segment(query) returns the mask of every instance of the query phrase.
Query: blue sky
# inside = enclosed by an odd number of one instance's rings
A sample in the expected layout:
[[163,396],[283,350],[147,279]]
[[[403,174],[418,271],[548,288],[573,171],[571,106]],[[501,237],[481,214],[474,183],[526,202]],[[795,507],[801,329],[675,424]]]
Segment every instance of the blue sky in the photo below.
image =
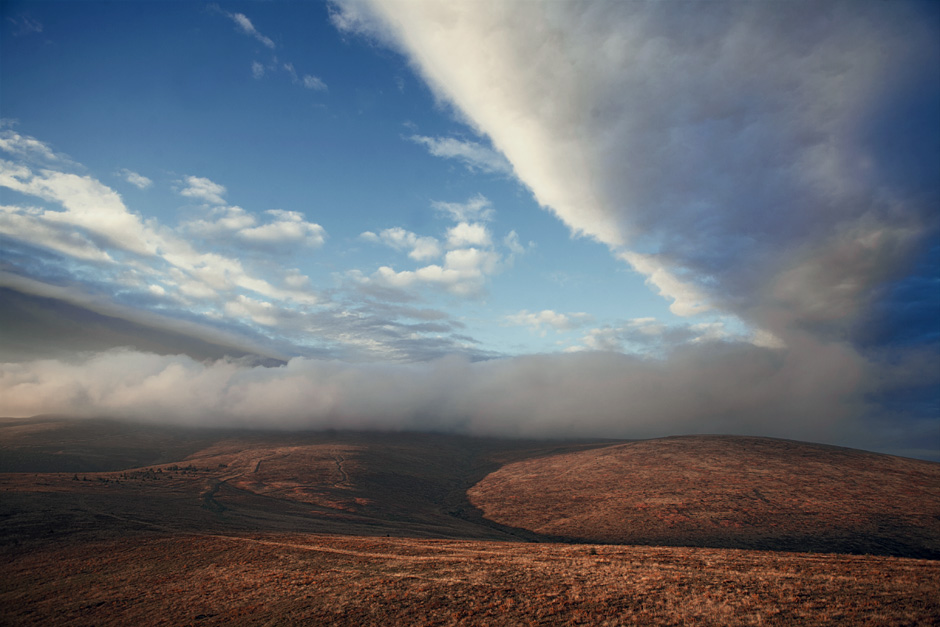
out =
[[[642,281],[594,242],[572,239],[567,229],[542,211],[483,138],[453,118],[399,56],[342,33],[330,23],[328,6],[295,4],[204,5],[193,3],[130,3],[104,7],[82,2],[59,5],[9,6],[5,27],[13,33],[5,74],[4,115],[11,118],[8,131],[37,139],[74,162],[74,171],[93,177],[119,194],[128,210],[170,228],[193,221],[219,218],[220,207],[238,206],[248,215],[263,217],[267,211],[293,211],[322,229],[322,241],[307,247],[289,241],[262,251],[311,278],[311,291],[356,291],[355,271],[367,278],[384,265],[401,272],[422,267],[400,249],[362,239],[360,234],[395,229],[442,240],[455,221],[434,208],[439,203],[464,204],[483,197],[492,217],[484,223],[497,267],[486,273],[466,297],[440,286],[405,294],[467,326],[485,354],[551,351],[579,345],[577,333],[530,333],[510,321],[522,311],[566,311],[574,302],[599,323],[629,317],[669,317],[668,304],[648,292]],[[501,169],[433,156],[415,137],[469,147],[500,164]],[[346,358],[347,348],[321,336],[293,336],[289,354],[304,354],[307,347],[326,348]],[[216,199],[185,195],[191,176],[221,190]],[[181,314],[215,304],[167,302],[160,305]],[[202,250],[233,251],[230,238],[203,243]],[[151,181],[141,190],[126,178],[130,171]],[[23,30],[29,19],[42,26],[42,32]],[[503,243],[515,231],[516,253]],[[249,318],[230,321],[255,327]]]
[[[8,296],[2,387],[9,416],[62,411],[269,426],[354,426],[455,429],[474,433],[638,437],[685,432],[742,432],[838,442],[929,457],[940,455],[937,244],[939,150],[938,10],[927,3],[681,3],[383,2],[344,0],[333,3],[5,2],[2,6],[0,285]],[[75,330],[76,310],[139,329],[141,340],[102,331],[92,341]],[[212,357],[179,350],[186,338],[215,345]],[[154,393],[175,385],[184,404]],[[153,332],[185,339],[151,343]]]

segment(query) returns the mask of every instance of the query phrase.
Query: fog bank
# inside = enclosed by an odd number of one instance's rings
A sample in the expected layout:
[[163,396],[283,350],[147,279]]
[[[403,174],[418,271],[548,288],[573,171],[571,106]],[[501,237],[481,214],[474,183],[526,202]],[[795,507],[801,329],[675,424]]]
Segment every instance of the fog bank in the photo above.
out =
[[[112,417],[175,425],[244,427],[263,429],[366,429],[440,431],[489,436],[646,438],[676,434],[709,433],[755,434],[892,450],[936,446],[914,430],[905,431],[907,441],[890,434],[890,420],[879,433],[871,430],[886,410],[867,402],[861,390],[873,388],[879,372],[843,344],[813,345],[811,350],[775,350],[743,344],[718,342],[677,349],[661,360],[601,352],[526,356],[478,362],[455,356],[429,362],[406,364],[359,364],[296,358],[281,367],[264,367],[237,360],[200,362],[184,355],[166,356],[120,349],[88,355],[74,361],[44,360],[0,365],[0,416],[28,416],[51,413],[81,417]],[[916,378],[916,370],[908,377],[879,384],[898,389]]]

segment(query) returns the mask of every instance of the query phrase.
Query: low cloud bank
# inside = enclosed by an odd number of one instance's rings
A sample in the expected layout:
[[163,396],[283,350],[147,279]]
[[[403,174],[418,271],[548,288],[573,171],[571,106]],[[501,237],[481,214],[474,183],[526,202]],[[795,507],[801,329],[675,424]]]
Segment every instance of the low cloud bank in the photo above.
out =
[[[422,430],[511,437],[590,437],[639,438],[692,433],[758,434],[899,451],[916,444],[930,448],[907,422],[903,441],[890,433],[897,422],[866,402],[859,390],[872,389],[879,372],[844,344],[813,345],[801,350],[774,350],[741,343],[715,342],[676,350],[661,360],[601,352],[528,356],[476,362],[458,356],[414,364],[363,364],[296,358],[281,367],[261,367],[237,360],[201,362],[182,355],[168,356],[119,349],[88,355],[75,361],[45,360],[0,365],[0,415],[25,416],[52,413],[80,417],[105,416],[191,426],[228,426],[269,429],[357,429]],[[910,385],[917,371],[912,367],[912,376],[882,384],[894,389]],[[881,418],[886,420],[878,433],[870,429]]]

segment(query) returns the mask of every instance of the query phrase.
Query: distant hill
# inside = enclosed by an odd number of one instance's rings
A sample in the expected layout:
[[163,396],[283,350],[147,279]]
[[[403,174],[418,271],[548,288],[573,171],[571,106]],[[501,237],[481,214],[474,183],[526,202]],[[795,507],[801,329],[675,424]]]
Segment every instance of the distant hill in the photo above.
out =
[[940,558],[940,464],[837,447],[757,437],[691,436],[650,440],[521,461],[501,467],[468,490],[470,500],[491,521],[569,540],[610,543],[876,554]]
[[466,499],[466,489],[503,464],[534,456],[570,452],[610,442],[570,442],[477,438],[444,434],[349,432],[270,432],[230,429],[200,429],[95,419],[72,419],[52,416],[27,419],[0,418],[0,544],[85,534],[108,537],[139,531],[210,532],[261,531],[536,540],[537,535],[486,521]]
[[300,532],[687,546],[873,554],[940,559],[940,464],[829,446],[755,437],[691,436],[627,443],[502,440],[439,434],[327,432],[289,433],[167,427],[126,422],[41,418],[0,420],[0,543],[89,533],[108,537],[136,530],[172,530],[176,532],[295,531]]

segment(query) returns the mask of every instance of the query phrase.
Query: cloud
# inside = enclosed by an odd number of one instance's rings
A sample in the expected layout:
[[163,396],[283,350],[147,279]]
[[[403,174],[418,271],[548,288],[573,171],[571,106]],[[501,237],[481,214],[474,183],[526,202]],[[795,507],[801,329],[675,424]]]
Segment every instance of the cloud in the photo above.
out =
[[491,236],[483,223],[473,223],[461,222],[447,230],[447,247],[452,248],[475,247],[488,247],[492,245]]
[[[473,339],[460,333],[464,325],[441,310],[377,301],[367,294],[333,294],[331,300],[297,299],[295,294],[309,294],[309,278],[295,269],[285,270],[283,284],[295,293],[267,296],[211,287],[212,277],[194,278],[174,268],[168,275],[148,276],[138,286],[121,285],[113,280],[101,282],[68,280],[68,288],[0,271],[0,315],[10,333],[0,339],[0,361],[19,362],[52,356],[67,361],[85,358],[81,353],[123,345],[165,354],[186,354],[198,360],[249,354],[281,360],[289,356],[304,355],[355,362],[368,361],[411,362],[435,359],[457,352],[476,360],[494,356],[478,347]],[[16,306],[26,298],[25,306]]]
[[641,355],[661,355],[670,353],[684,346],[715,342],[747,344],[770,350],[784,349],[786,345],[768,332],[739,329],[734,319],[725,319],[688,323],[665,323],[653,317],[644,317],[608,324],[588,330],[580,339],[580,344],[570,346],[565,350],[571,352],[586,350],[622,352]]
[[43,24],[37,20],[26,15],[21,15],[14,17],[8,17],[7,20],[15,26],[14,36],[18,37],[26,35],[42,33],[44,29]]
[[229,18],[233,20],[241,32],[252,37],[268,48],[273,50],[275,46],[274,42],[269,38],[261,34],[255,27],[249,18],[241,13],[225,13]]
[[43,210],[35,207],[0,206],[0,234],[20,240],[36,242],[48,249],[80,260],[92,262],[114,262],[113,257],[93,243],[87,236],[68,227],[43,220]]
[[119,173],[127,182],[132,184],[141,189],[146,189],[152,185],[153,181],[147,177],[137,173],[128,169],[121,169]]
[[[515,230],[512,230],[504,237],[503,242],[504,246],[510,250],[513,255],[520,255],[525,253],[526,251],[525,247],[520,242],[519,237]],[[530,247],[532,244],[530,241]]]
[[[920,133],[913,124],[891,140],[875,140],[878,123],[890,124],[892,110],[935,110],[938,78],[927,69],[940,65],[935,20],[924,19],[921,7],[904,3],[828,2],[807,6],[770,3],[700,3],[678,8],[670,3],[492,2],[454,3],[339,0],[333,4],[333,24],[402,51],[441,101],[452,105],[458,117],[488,139],[542,206],[556,214],[573,232],[600,241],[642,274],[684,316],[718,308],[774,334],[815,325],[816,310],[766,289],[818,295],[848,285],[837,309],[854,312],[837,332],[844,333],[874,287],[902,273],[919,240],[909,235],[933,229],[930,216],[938,195],[935,177],[898,185],[891,163],[916,153],[938,162],[932,132]],[[829,252],[876,238],[880,272],[850,262],[851,253],[832,260]],[[825,286],[808,270],[830,259]]]
[[0,149],[13,155],[30,160],[57,162],[63,159],[47,144],[29,136],[24,136],[9,128],[4,129],[0,126]]
[[274,218],[271,222],[257,226],[241,229],[235,234],[238,238],[250,243],[274,246],[297,244],[313,247],[322,245],[326,237],[326,230],[318,224],[307,222],[301,213],[292,211],[276,210],[269,210],[264,213]]
[[317,91],[327,91],[328,89],[327,85],[319,78],[311,75],[304,75],[301,79],[292,63],[284,63],[283,68],[287,71],[291,78],[293,84],[302,86],[305,88]]
[[[666,2],[434,2],[334,0],[331,19],[338,28],[400,51],[441,102],[504,157],[541,206],[558,217],[575,235],[593,238],[636,271],[682,316],[722,315],[747,343],[814,367],[813,357],[844,352],[845,363],[867,364],[887,378],[894,367],[879,352],[890,349],[898,363],[913,360],[918,348],[897,343],[903,308],[923,308],[937,272],[915,264],[938,240],[940,191],[937,111],[940,107],[940,53],[936,12],[920,3],[833,0],[811,4],[711,2],[678,5]],[[615,324],[590,331],[581,348],[622,350],[644,338],[640,330]],[[663,346],[682,335],[695,346],[729,329],[697,322],[659,335]],[[933,399],[933,430],[940,373],[935,368],[917,393]],[[885,416],[899,416],[897,398],[881,406]],[[818,386],[840,386],[816,368]],[[864,380],[852,393],[863,397],[876,378]],[[924,335],[934,359],[940,344]],[[666,368],[683,368],[673,353]],[[860,338],[881,337],[885,347]],[[711,395],[725,390],[717,379]]]
[[411,135],[410,140],[426,147],[433,156],[460,160],[470,171],[479,171],[484,173],[508,175],[512,174],[512,167],[503,157],[494,151],[476,142],[462,140],[450,137],[441,137],[437,138],[417,135]]
[[327,87],[325,83],[320,78],[310,75],[304,75],[302,79],[302,83],[305,88],[317,91],[326,91]]
[[207,178],[192,176],[186,176],[182,182],[187,185],[178,192],[184,196],[213,205],[224,205],[225,201],[222,196],[226,191],[225,187],[214,182]]
[[432,207],[437,211],[448,216],[456,222],[488,221],[492,219],[495,213],[489,200],[481,194],[478,194],[463,203],[454,203],[437,201],[432,203]]
[[[175,333],[172,324],[199,321],[192,329],[197,358],[221,353],[214,330],[254,345],[256,354],[320,356],[352,360],[412,361],[433,359],[456,352],[478,359],[494,356],[461,332],[462,324],[442,312],[403,305],[416,297],[361,275],[339,288],[322,294],[312,289],[310,277],[284,262],[290,254],[324,245],[327,232],[299,212],[278,209],[257,213],[224,203],[225,187],[206,178],[188,176],[181,181],[182,193],[205,204],[191,209],[197,216],[172,226],[134,214],[115,191],[92,178],[46,168],[36,171],[21,162],[0,161],[0,185],[32,197],[30,204],[0,206],[0,234],[5,255],[0,284],[93,311],[96,315],[113,317],[116,327],[142,325]],[[501,259],[494,250],[453,249],[446,253],[437,239],[390,228],[384,235],[390,245],[398,246],[421,264],[411,281],[406,273],[390,282],[429,286],[463,295],[478,292]],[[62,314],[66,306],[45,317],[50,337],[68,337],[88,314],[74,313],[74,320]],[[145,342],[130,345],[157,350],[186,350],[187,340],[170,338],[162,349],[151,332],[144,332]],[[430,258],[441,258],[441,266],[426,266]],[[101,331],[100,338],[129,336]],[[28,345],[16,350],[29,355]]]
[[305,290],[310,287],[310,281],[309,277],[305,275],[297,268],[293,268],[288,270],[284,278],[284,283],[294,290]]
[[278,320],[276,313],[277,309],[272,303],[250,298],[243,295],[237,295],[235,299],[228,302],[224,305],[224,310],[227,315],[236,318],[250,318],[253,322],[266,326],[273,326],[277,324]]
[[493,251],[489,251],[472,247],[468,248],[461,248],[449,251],[445,255],[445,267],[455,271],[464,276],[473,278],[482,277],[495,271],[500,259],[499,255]]
[[[417,364],[355,364],[298,357],[279,368],[252,367],[231,359],[207,363],[184,357],[115,350],[88,356],[77,362],[46,360],[0,365],[0,414],[11,416],[62,413],[165,421],[178,424],[272,428],[352,428],[442,430],[480,435],[544,437],[652,437],[683,433],[743,433],[852,444],[885,436],[880,449],[913,444],[882,431],[864,436],[866,404],[853,393],[872,372],[841,344],[816,345],[811,353],[771,351],[745,344],[705,343],[673,352],[667,369],[661,361],[607,353],[534,356],[476,362],[454,356]],[[936,433],[916,433],[936,441]]]
[[559,313],[552,310],[543,310],[539,312],[530,312],[526,309],[517,313],[506,316],[506,321],[511,324],[522,326],[529,326],[533,331],[539,332],[542,336],[546,335],[543,327],[549,327],[558,332],[569,331],[590,322],[593,318],[590,314],[582,312],[567,314]]
[[[25,164],[0,160],[0,186],[60,205],[62,210],[6,205],[0,220],[4,234],[28,244],[61,253],[76,261],[99,262],[96,270],[120,284],[123,290],[139,288],[160,280],[168,299],[181,298],[185,301],[217,299],[230,292],[244,290],[286,303],[311,304],[318,299],[309,289],[300,290],[280,286],[254,273],[239,260],[221,253],[200,251],[172,230],[151,221],[147,222],[127,208],[118,193],[91,177],[47,169],[35,173]],[[256,225],[253,219],[234,210],[225,216],[230,223],[242,220],[241,238],[247,245],[276,246],[287,244],[320,245],[325,234],[321,226],[305,221],[298,213],[279,211],[267,212],[273,219],[266,224]],[[189,176],[181,194],[210,203],[223,202],[224,187],[204,178]],[[100,266],[100,262],[117,262],[121,265]]]
[[739,342],[751,341],[749,337],[733,336],[727,332],[723,322],[717,321],[702,323],[667,325],[654,318],[647,317],[629,320],[621,324],[607,325],[589,330],[581,339],[581,345],[569,347],[570,351],[581,350],[628,352],[638,354],[661,353],[670,351],[687,344],[724,340]]
[[871,303],[873,288],[884,283],[898,272],[898,267],[922,237],[922,225],[909,217],[898,216],[896,223],[887,224],[878,219],[865,216],[856,221],[841,225],[828,237],[825,248],[808,250],[812,244],[797,250],[787,264],[780,268],[771,281],[763,290],[760,306],[765,312],[762,317],[773,317],[773,327],[788,327],[797,323],[820,332],[837,333],[847,328],[864,313],[865,306]]
[[[604,327],[590,330],[588,334],[582,338],[583,345],[589,350],[611,352],[619,352],[623,350],[623,341],[621,338],[619,330],[611,327]],[[582,348],[580,347],[570,347],[568,352],[573,352]]]
[[[243,329],[224,328],[201,321],[177,317],[115,302],[108,289],[96,292],[92,286],[53,285],[0,270],[0,289],[5,293],[0,302],[3,318],[11,331],[16,330],[2,353],[7,362],[24,361],[51,355],[67,360],[74,358],[76,352],[92,352],[118,346],[128,346],[164,354],[187,354],[196,359],[218,359],[226,355],[240,357],[252,354],[281,360],[285,356]],[[164,295],[161,286],[151,285],[149,290],[159,297]]]
[[[65,284],[85,284],[88,302],[107,296],[127,307],[144,302],[178,316],[215,316],[220,327],[252,330],[275,325],[265,338],[308,355],[278,369],[117,351],[71,359],[38,360],[0,367],[0,409],[12,414],[70,411],[252,426],[422,428],[505,435],[638,437],[709,430],[888,446],[900,430],[936,443],[936,404],[913,410],[897,401],[937,384],[936,345],[870,330],[879,305],[897,322],[905,308],[936,314],[936,254],[913,276],[904,273],[937,238],[936,119],[936,21],[922,19],[922,5],[902,3],[692,3],[679,12],[672,3],[372,3],[348,1],[333,6],[333,21],[347,31],[365,32],[403,52],[440,99],[512,165],[512,172],[574,233],[595,239],[638,272],[682,315],[727,315],[729,321],[666,325],[648,319],[616,322],[586,330],[580,354],[487,359],[449,318],[417,313],[413,291],[426,286],[465,296],[481,294],[488,278],[508,263],[489,228],[494,212],[485,196],[433,206],[454,222],[434,238],[405,231],[388,237],[417,263],[405,270],[386,264],[342,294],[313,294],[307,277],[293,268],[254,265],[249,246],[320,245],[324,233],[302,214],[280,210],[256,214],[227,204],[223,185],[192,176],[180,183],[202,207],[192,232],[143,218],[127,207],[119,194],[88,175],[72,173],[48,145],[18,134],[2,133],[0,185],[30,197],[28,203],[7,202],[0,213],[5,268]],[[474,147],[430,137],[424,144],[468,163]],[[524,312],[547,331],[573,314]],[[509,251],[521,252],[519,237],[501,240]],[[427,363],[361,365],[365,359]],[[858,324],[866,324],[868,344],[858,343]],[[734,315],[752,328],[734,333]],[[301,84],[292,64],[280,66]],[[362,237],[384,243],[382,233]]]
[[204,237],[227,237],[234,233],[257,225],[257,217],[238,206],[217,206],[210,209],[206,217],[185,222],[183,226],[190,233]]
[[417,235],[400,227],[385,229],[378,234],[368,231],[359,235],[365,241],[385,244],[395,249],[408,251],[408,256],[417,261],[426,261],[443,256],[443,264],[431,264],[412,270],[397,270],[387,265],[381,266],[367,278],[359,271],[347,275],[361,287],[374,286],[400,291],[420,287],[442,288],[458,296],[482,296],[487,279],[512,263],[514,250],[521,247],[513,230],[504,241],[511,254],[505,257],[495,248],[491,234],[483,221],[492,220],[495,213],[489,200],[479,194],[462,203],[433,202],[432,206],[437,212],[457,222],[444,233],[443,243],[435,237]]
[[471,247],[451,250],[445,254],[443,265],[433,264],[413,270],[397,271],[388,266],[382,266],[367,280],[384,286],[402,289],[423,285],[441,287],[457,295],[464,296],[476,296],[481,293],[487,277],[497,272],[500,266],[501,258],[498,252]]
[[394,227],[381,231],[379,235],[371,232],[363,232],[360,237],[368,241],[383,243],[397,250],[407,250],[410,258],[419,261],[425,261],[441,256],[442,250],[439,241],[435,238],[428,236],[419,236],[400,227]]
[[155,254],[156,248],[148,231],[140,217],[127,210],[118,194],[91,177],[47,170],[35,174],[26,166],[0,160],[0,186],[25,194],[61,204],[65,210],[32,212],[32,216],[49,224],[68,225],[81,228],[115,248],[146,256]]
[[653,255],[646,255],[627,251],[623,251],[619,256],[626,261],[636,270],[647,277],[646,283],[658,289],[658,294],[673,301],[669,310],[679,316],[690,316],[711,310],[707,294],[693,283],[684,281],[675,276],[666,266]]
[[[251,66],[252,77],[257,80],[263,78],[268,71],[277,71],[279,67],[288,73],[293,84],[315,91],[327,91],[328,87],[322,79],[310,74],[299,76],[292,62],[279,63],[277,57],[272,54],[271,61],[266,65],[258,61],[254,61]],[[235,23],[238,30],[244,34],[250,36],[270,50],[275,50],[276,45],[272,39],[260,33],[249,18],[241,13],[230,13],[213,4],[210,8],[225,15]]]

